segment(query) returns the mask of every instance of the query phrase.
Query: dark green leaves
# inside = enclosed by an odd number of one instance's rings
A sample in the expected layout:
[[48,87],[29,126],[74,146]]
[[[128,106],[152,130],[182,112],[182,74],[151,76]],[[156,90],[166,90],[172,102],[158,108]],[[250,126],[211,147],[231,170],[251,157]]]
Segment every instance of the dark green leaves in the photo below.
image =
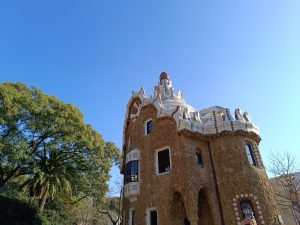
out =
[[59,192],[63,191],[67,194],[80,197],[87,196],[101,200],[108,188],[107,185],[111,165],[118,162],[119,151],[113,143],[105,142],[102,137],[91,126],[84,123],[83,116],[79,110],[73,105],[63,103],[56,98],[45,94],[36,88],[28,88],[24,84],[16,83],[5,83],[0,85],[0,188],[18,177],[22,176],[25,181],[21,186],[27,188],[33,196],[41,200],[48,197],[53,197]]

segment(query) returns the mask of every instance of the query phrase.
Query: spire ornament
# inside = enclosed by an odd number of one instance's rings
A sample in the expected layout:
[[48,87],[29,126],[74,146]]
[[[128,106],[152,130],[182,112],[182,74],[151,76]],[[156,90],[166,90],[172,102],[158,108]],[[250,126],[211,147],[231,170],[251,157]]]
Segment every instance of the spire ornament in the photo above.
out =
[[169,76],[166,72],[162,72],[160,75],[160,82],[161,84],[162,80],[169,80]]

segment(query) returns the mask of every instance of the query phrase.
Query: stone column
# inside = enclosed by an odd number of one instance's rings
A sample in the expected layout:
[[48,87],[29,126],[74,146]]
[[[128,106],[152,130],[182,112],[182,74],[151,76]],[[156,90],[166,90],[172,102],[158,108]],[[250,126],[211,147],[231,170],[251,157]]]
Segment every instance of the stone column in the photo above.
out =
[[[188,201],[185,201],[186,207],[186,211],[189,222],[190,220],[190,225],[198,225],[198,219],[199,221],[198,214],[198,193],[194,191],[189,191],[188,195]],[[189,190],[193,190],[191,187]]]

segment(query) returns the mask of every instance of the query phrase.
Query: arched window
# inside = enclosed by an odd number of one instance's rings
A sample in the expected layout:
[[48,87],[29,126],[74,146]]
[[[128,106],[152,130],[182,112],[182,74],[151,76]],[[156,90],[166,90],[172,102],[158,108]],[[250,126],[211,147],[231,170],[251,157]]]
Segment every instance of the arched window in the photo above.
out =
[[254,153],[252,145],[250,143],[246,143],[245,145],[245,149],[249,163],[251,164],[249,165],[256,166],[257,166],[257,163],[254,156]]
[[249,200],[242,200],[240,203],[242,215],[243,217],[243,219],[247,218],[251,218],[250,219],[254,217],[254,213],[251,201]]
[[131,213],[132,220],[131,221],[131,225],[135,225],[135,212],[133,209]]
[[152,210],[150,213],[150,224],[153,225],[158,225],[158,215],[156,210]]
[[129,213],[129,225],[135,225],[135,210],[132,208],[130,208]]
[[157,208],[153,207],[149,208],[147,208],[146,211],[146,224],[149,225],[159,225],[158,215],[158,211]]
[[153,129],[153,123],[152,119],[150,119],[146,121],[145,126],[145,134],[148,135],[152,133]]
[[201,152],[199,148],[197,148],[196,151],[196,160],[198,165],[202,167],[203,167],[203,160]]

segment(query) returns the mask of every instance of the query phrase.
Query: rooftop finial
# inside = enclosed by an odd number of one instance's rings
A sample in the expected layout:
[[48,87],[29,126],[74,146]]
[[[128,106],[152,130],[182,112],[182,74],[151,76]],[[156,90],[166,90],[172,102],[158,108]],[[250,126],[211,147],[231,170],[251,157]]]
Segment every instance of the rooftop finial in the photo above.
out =
[[166,72],[162,72],[160,75],[160,83],[161,81],[167,79],[165,80],[169,80],[169,77],[167,73]]

